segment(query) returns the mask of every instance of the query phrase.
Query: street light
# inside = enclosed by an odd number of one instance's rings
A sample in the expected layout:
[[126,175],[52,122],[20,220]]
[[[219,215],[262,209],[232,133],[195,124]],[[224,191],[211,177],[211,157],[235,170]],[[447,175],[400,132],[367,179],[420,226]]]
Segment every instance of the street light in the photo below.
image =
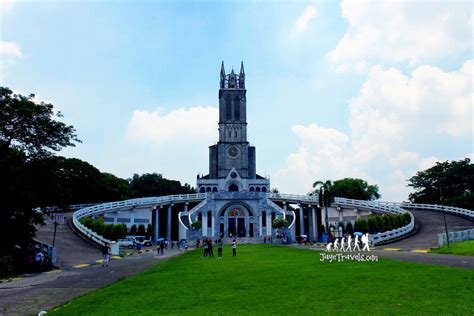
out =
[[447,224],[446,218],[443,207],[444,207],[443,203],[444,197],[443,197],[441,189],[441,184],[439,188],[440,190],[440,197],[441,207],[441,211],[443,215],[444,221],[445,229],[447,244],[448,248],[450,246],[449,243],[449,238]]

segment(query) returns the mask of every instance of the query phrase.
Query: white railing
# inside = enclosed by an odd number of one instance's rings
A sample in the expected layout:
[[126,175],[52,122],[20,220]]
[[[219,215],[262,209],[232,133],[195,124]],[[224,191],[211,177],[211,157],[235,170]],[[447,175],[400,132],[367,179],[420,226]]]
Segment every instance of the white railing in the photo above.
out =
[[408,211],[401,208],[399,204],[393,203],[389,203],[377,201],[373,201],[355,200],[343,198],[335,198],[334,203],[339,206],[350,207],[379,212],[395,214],[399,214],[408,213],[410,216],[410,222],[406,225],[399,228],[384,232],[371,235],[370,238],[373,245],[400,237],[406,235],[411,232],[414,228],[414,217],[412,213]]
[[319,199],[318,194],[310,195],[297,195],[289,194],[273,193],[271,192],[266,194],[269,199],[282,200],[286,200],[294,202],[294,201],[299,202],[305,202],[318,203]]
[[267,204],[268,204],[280,213],[283,214],[283,217],[285,220],[286,216],[285,211],[279,206],[275,203],[269,199],[267,199]]
[[193,222],[191,216],[191,215],[196,213],[199,209],[200,210],[205,204],[206,206],[207,200],[205,199],[202,201],[192,209],[188,212],[188,218],[189,224],[190,226]]
[[133,207],[152,207],[177,202],[199,201],[206,198],[206,193],[198,193],[194,194],[171,195],[160,197],[152,197],[132,199],[123,201],[112,202],[94,205],[83,208],[73,213],[73,224],[80,232],[90,239],[101,245],[112,242],[111,241],[97,234],[83,225],[80,221],[80,219],[87,216],[91,216],[124,209],[133,209]]
[[442,212],[449,213],[456,215],[460,215],[472,218],[474,218],[474,211],[468,209],[460,208],[449,206],[443,206],[435,204],[423,204],[415,203],[404,202],[400,203],[397,203],[403,208],[429,210]]

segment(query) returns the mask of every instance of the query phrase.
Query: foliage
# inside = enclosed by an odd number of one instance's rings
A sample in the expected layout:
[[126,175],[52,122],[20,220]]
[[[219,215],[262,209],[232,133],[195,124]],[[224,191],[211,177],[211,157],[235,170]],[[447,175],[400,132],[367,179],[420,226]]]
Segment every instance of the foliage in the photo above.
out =
[[280,193],[279,189],[277,188],[273,188],[269,191],[272,193]]
[[142,224],[141,223],[138,227],[138,232],[137,230],[138,235],[143,236],[147,235],[146,234],[145,226]]
[[[352,178],[345,178],[332,182],[331,180],[321,181],[316,181],[313,183],[314,193],[320,194],[324,192],[324,195],[328,195],[332,198],[337,197],[362,200],[374,200],[380,198],[377,185],[369,185],[366,181],[362,179]],[[328,202],[322,202],[320,197],[320,205],[324,205]],[[324,199],[324,196],[321,198]]]
[[52,152],[57,151],[68,146],[74,146],[74,142],[78,141],[73,126],[68,126],[56,119],[61,117],[60,113],[54,115],[52,104],[36,103],[33,95],[26,97],[15,94],[8,88],[0,87],[0,178],[0,191],[2,195],[2,200],[0,204],[0,239],[2,243],[0,250],[0,257],[11,257],[15,268],[23,266],[31,245],[36,230],[35,225],[43,223],[42,213],[34,210],[33,207],[43,207],[48,206],[38,192],[48,184],[42,177],[38,177],[35,168],[36,161],[52,156]]
[[161,174],[155,173],[147,173],[142,175],[134,174],[132,178],[128,180],[130,185],[130,188],[132,193],[132,197],[141,197],[160,196],[178,194],[186,194],[195,193],[195,190],[188,184],[181,185],[180,181],[165,179]]
[[152,224],[148,224],[146,232],[146,237],[153,237],[154,233],[153,230],[153,226]]
[[415,203],[440,204],[440,194],[442,195],[444,204],[452,206],[465,208],[474,210],[474,165],[468,157],[463,160],[455,161],[436,162],[436,165],[423,171],[416,172],[416,175],[410,178],[408,186],[413,188],[415,191],[409,194],[409,200]]
[[80,221],[83,225],[100,235],[107,239],[112,240],[116,240],[121,239],[127,236],[127,230],[126,225],[122,224],[105,224],[102,218],[99,218],[95,220],[90,217],[83,217]]
[[354,230],[364,233],[368,232],[371,234],[388,231],[402,227],[410,223],[411,218],[408,212],[401,214],[385,214],[382,216],[371,216],[366,219],[362,217],[355,222],[355,226]]
[[280,229],[283,228],[288,227],[289,223],[286,219],[280,218],[275,218],[272,222],[272,228]]
[[353,234],[354,231],[352,223],[349,221],[347,224],[345,229],[346,233]]
[[202,222],[200,221],[196,221],[191,224],[191,229],[196,230],[198,230],[202,228]]
[[132,235],[137,235],[137,226],[134,224],[133,224],[130,229],[129,234]]
[[430,252],[445,254],[464,255],[474,256],[474,240],[467,240],[462,242],[454,243],[450,243],[450,246],[444,245],[445,246],[439,248],[431,249]]
[[[413,263],[379,258],[379,262],[362,262],[346,261],[335,264],[320,260],[320,254],[291,247],[262,245],[237,245],[237,257],[232,257],[230,245],[224,246],[222,259],[202,260],[202,251],[191,251],[180,256],[163,261],[144,272],[77,298],[49,312],[53,315],[131,315],[156,314],[159,309],[159,314],[200,315],[208,314],[225,315],[285,315],[289,314],[306,315],[384,315],[388,314],[405,315],[425,314],[430,315],[471,315],[474,308],[473,292],[474,276],[471,270]],[[246,298],[232,300],[231,309],[228,298]]]

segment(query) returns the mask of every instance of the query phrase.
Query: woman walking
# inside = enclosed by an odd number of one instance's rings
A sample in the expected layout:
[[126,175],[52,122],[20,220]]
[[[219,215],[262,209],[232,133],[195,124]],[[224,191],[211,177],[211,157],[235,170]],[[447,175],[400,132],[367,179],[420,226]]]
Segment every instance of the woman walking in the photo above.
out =
[[218,258],[222,258],[222,254],[223,242],[221,239],[218,239],[217,245],[218,249]]

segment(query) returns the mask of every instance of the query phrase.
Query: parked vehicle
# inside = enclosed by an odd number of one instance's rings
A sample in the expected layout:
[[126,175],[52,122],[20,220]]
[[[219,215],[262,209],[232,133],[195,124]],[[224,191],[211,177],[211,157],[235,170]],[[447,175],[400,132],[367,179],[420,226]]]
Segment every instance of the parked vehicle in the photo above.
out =
[[146,237],[145,236],[133,235],[129,235],[131,236],[127,236],[127,238],[133,238],[135,240],[135,244],[136,244],[140,243],[142,246],[146,246],[148,247],[152,246],[152,241],[150,239],[146,239]]
[[135,239],[130,237],[125,237],[127,238],[117,240],[117,245],[118,243],[119,247],[126,247],[130,249],[133,249],[135,247],[136,243]]

